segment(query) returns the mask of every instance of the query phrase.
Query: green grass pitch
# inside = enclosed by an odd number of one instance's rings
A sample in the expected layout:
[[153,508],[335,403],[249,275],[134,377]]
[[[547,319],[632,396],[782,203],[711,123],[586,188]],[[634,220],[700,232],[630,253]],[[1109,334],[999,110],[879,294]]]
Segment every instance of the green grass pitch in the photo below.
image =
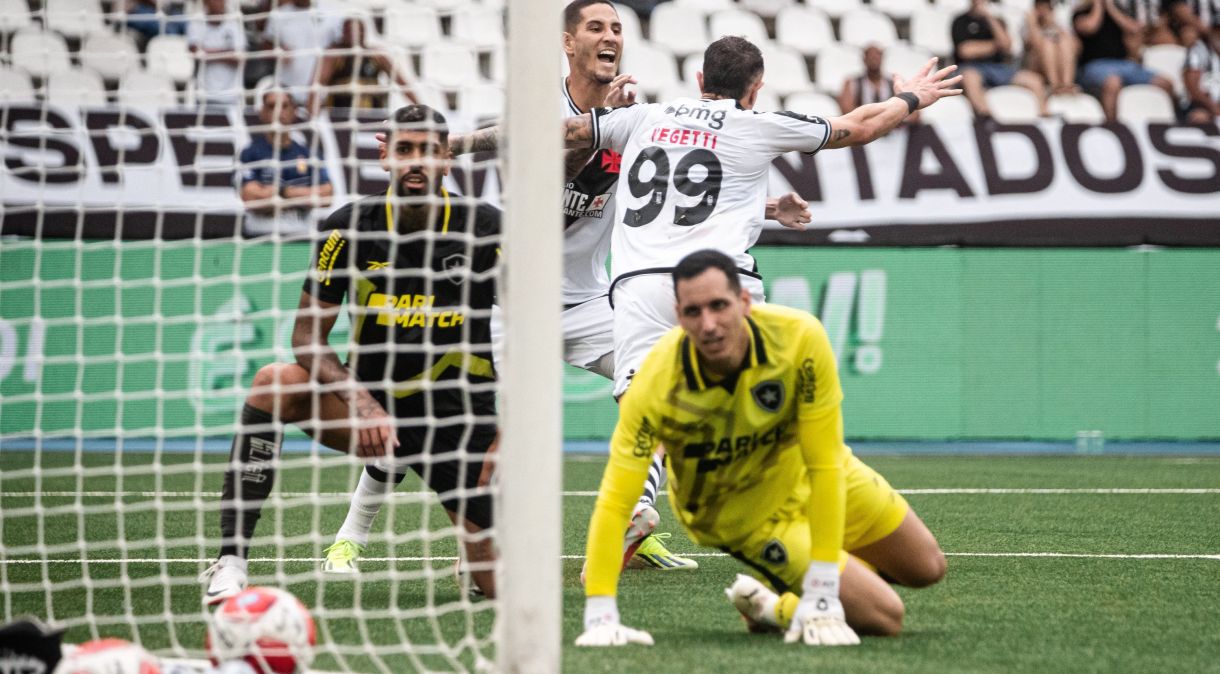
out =
[[[775,636],[749,635],[722,593],[740,567],[731,559],[692,546],[661,508],[675,551],[703,553],[698,572],[628,571],[621,582],[620,605],[625,623],[652,631],[657,647],[583,650],[570,646],[581,629],[583,595],[578,581],[587,522],[604,458],[571,456],[565,462],[563,669],[572,672],[719,672],[764,671],[955,672],[1220,671],[1220,457],[958,457],[864,456],[902,491],[949,553],[949,575],[938,587],[899,591],[908,606],[905,633],[894,639],[866,638],[858,648],[816,649],[785,645]],[[0,452],[0,583],[6,615],[30,613],[67,622],[69,642],[100,636],[134,637],[159,652],[201,657],[205,620],[195,576],[214,553],[221,456],[163,455],[158,468],[150,454],[85,454],[75,472],[73,454],[43,453],[36,477],[31,453]],[[251,552],[253,581],[287,587],[314,608],[321,638],[333,646],[318,655],[317,669],[344,671],[449,671],[474,668],[478,656],[494,657],[490,604],[464,604],[450,574],[455,542],[438,531],[446,520],[436,505],[401,497],[378,526],[361,583],[316,580],[316,561],[346,512],[343,494],[355,480],[356,464],[326,456],[318,471],[301,465],[283,470],[277,489],[284,503],[265,512],[260,534],[282,533],[286,546],[280,551],[264,536]],[[54,562],[38,562],[30,546],[41,544]],[[1170,490],[1150,493],[1104,493],[1106,489]],[[399,491],[420,489],[410,479]]]

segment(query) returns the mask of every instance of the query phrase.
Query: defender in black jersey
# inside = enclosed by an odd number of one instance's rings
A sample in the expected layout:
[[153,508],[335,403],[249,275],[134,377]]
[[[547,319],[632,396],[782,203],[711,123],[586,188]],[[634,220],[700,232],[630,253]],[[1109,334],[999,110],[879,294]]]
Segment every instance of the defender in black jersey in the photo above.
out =
[[[494,553],[490,539],[477,535],[492,524],[488,455],[496,442],[494,372],[489,334],[500,236],[500,211],[451,196],[440,183],[448,171],[448,134],[443,115],[425,106],[412,104],[393,113],[389,145],[382,148],[382,165],[391,175],[391,188],[383,195],[368,197],[335,211],[322,226],[312,255],[293,331],[295,363],[276,363],[260,368],[242,414],[241,431],[235,439],[222,497],[220,559],[203,575],[210,580],[204,602],[214,604],[245,589],[247,546],[273,483],[284,423],[296,423],[324,445],[373,460],[362,473],[346,520],[328,554],[324,571],[352,574],[384,495],[403,479],[407,466],[416,471],[437,494],[462,536],[466,560],[479,591],[494,596]],[[353,328],[347,363],[341,362],[327,339],[345,300]]]

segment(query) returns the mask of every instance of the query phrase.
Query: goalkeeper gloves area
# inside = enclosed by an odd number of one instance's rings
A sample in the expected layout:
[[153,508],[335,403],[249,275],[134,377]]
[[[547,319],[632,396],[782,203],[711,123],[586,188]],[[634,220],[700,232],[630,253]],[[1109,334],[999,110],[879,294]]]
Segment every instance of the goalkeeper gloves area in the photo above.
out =
[[606,596],[591,596],[586,599],[585,618],[585,632],[574,641],[577,647],[594,647],[621,646],[630,644],[655,645],[650,633],[621,625],[615,598]]
[[859,645],[860,639],[847,623],[839,595],[840,577],[838,565],[832,562],[811,562],[802,583],[802,595],[785,636],[785,643],[801,642],[810,646]]

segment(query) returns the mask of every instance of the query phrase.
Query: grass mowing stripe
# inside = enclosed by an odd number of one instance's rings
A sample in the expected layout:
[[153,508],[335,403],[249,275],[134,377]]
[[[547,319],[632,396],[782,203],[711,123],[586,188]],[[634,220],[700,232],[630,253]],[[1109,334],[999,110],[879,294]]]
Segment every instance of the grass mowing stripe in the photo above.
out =
[[[1045,494],[1066,495],[1070,494],[1087,495],[1195,495],[1220,494],[1220,488],[920,488],[916,489],[897,489],[899,493],[906,495],[1032,495]],[[193,498],[198,497],[213,498],[217,495],[212,492],[172,491],[140,491],[128,490],[116,491],[94,490],[90,491],[25,491],[3,492],[4,497],[25,498],[41,497],[48,498],[107,498],[111,497],[180,498]],[[314,496],[324,498],[350,498],[350,492],[278,492],[281,498],[300,498]],[[433,495],[432,491],[401,491],[393,493],[395,498],[419,498]],[[561,491],[563,497],[596,497],[598,491]]]
[[[1210,559],[1220,561],[1220,553],[1210,554],[1131,553],[1127,554],[1101,553],[1027,552],[945,552],[948,557],[990,557],[1120,559],[1168,560],[1183,559]],[[213,562],[213,558],[96,558],[83,560],[79,558],[63,558],[59,559],[16,559],[4,560],[1,564],[88,564],[111,563],[144,564],[199,564]],[[417,562],[456,561],[458,556],[411,556],[407,557],[360,557],[361,562]],[[254,564],[265,563],[306,563],[313,564],[321,562],[325,558],[296,557],[292,558],[253,558],[247,561]],[[707,558],[729,557],[726,553],[710,552],[676,552],[679,556]],[[565,560],[584,560],[584,555],[567,554],[559,556]]]

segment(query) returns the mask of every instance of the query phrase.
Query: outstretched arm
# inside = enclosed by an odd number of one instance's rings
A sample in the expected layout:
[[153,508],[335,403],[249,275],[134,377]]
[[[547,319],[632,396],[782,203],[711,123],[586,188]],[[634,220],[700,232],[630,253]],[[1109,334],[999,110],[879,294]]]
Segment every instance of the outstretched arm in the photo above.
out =
[[[943,97],[961,95],[962,90],[954,87],[962,80],[960,75],[949,77],[956,69],[955,64],[935,71],[938,58],[933,58],[909,81],[895,75],[894,84],[895,97],[881,102],[862,106],[845,115],[828,119],[832,136],[826,144],[826,148],[840,148],[866,144],[885,135],[898,126],[911,112],[927,107]],[[904,99],[910,96],[914,96],[914,107]]]

